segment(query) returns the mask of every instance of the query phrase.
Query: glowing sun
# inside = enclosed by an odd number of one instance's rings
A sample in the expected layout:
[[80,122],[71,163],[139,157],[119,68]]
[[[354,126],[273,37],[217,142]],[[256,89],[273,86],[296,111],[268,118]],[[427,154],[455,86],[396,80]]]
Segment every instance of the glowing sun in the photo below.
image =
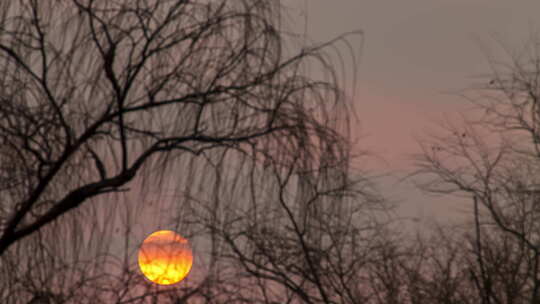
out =
[[140,248],[138,255],[138,260],[139,266],[143,274],[151,281],[161,285],[169,285],[177,283],[184,279],[188,274],[192,266],[193,260],[192,252],[188,241],[178,234],[169,230],[162,230],[153,233],[145,239]]

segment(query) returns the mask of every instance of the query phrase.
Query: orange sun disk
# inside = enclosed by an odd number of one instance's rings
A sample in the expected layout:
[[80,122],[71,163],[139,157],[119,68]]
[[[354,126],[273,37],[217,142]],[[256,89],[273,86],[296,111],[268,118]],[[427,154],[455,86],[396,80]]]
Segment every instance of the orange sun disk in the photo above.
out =
[[175,232],[168,230],[162,230],[153,233],[144,240],[139,251],[138,258],[139,267],[146,278],[155,283],[162,285],[169,285],[177,283],[184,279],[188,274],[191,269],[193,261],[193,256],[188,241]]

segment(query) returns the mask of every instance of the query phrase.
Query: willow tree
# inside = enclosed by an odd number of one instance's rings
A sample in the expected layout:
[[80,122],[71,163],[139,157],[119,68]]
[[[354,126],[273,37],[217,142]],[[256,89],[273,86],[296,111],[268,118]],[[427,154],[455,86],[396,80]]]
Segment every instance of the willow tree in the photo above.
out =
[[[218,230],[234,218],[224,210],[242,210],[255,216],[273,204],[293,221],[292,233],[303,254],[293,253],[309,267],[310,288],[319,288],[318,300],[330,302],[330,296],[322,284],[330,284],[329,278],[322,278],[304,236],[325,238],[309,243],[336,247],[341,242],[317,231],[326,229],[328,235],[349,235],[347,243],[354,242],[350,202],[340,207],[344,198],[356,195],[348,173],[351,156],[348,128],[350,108],[325,48],[346,41],[344,36],[324,44],[303,47],[296,52],[281,24],[279,1],[241,0],[200,1],[162,0],[85,0],[51,1],[21,0],[0,2],[0,207],[0,264],[13,266],[7,275],[4,297],[13,298],[6,290],[16,291],[21,282],[16,265],[17,254],[32,249],[44,254],[27,255],[27,265],[38,265],[45,255],[51,259],[99,251],[99,240],[112,231],[103,221],[122,206],[127,214],[151,205],[144,195],[164,192],[164,184],[173,188],[178,209],[189,210],[175,216],[175,221],[209,228],[209,247],[217,258],[222,246],[253,254],[252,243],[244,241],[242,247],[226,234],[236,230]],[[301,278],[293,285],[289,281],[280,282],[290,291],[303,296],[303,284]],[[69,290],[83,290],[80,271],[64,282],[80,284]],[[87,242],[73,241],[63,247],[61,240],[88,237]],[[143,196],[136,201],[120,199],[135,192]],[[68,293],[57,281],[55,287],[74,298],[77,292]],[[102,298],[92,284],[95,303]],[[330,212],[333,221],[324,222],[324,212]],[[321,71],[315,78],[307,72],[311,69]],[[264,233],[263,227],[252,227],[256,233]],[[194,202],[212,202],[197,208]],[[325,207],[316,207],[323,197]],[[60,260],[58,268],[67,265]],[[142,295],[133,299],[146,300]]]

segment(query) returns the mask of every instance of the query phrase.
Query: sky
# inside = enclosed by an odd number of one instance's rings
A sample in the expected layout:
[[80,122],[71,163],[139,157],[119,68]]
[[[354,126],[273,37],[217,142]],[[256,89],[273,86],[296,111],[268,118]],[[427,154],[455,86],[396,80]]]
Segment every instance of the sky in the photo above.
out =
[[476,83],[490,70],[487,58],[491,56],[498,58],[504,56],[501,45],[505,46],[511,51],[518,50],[534,32],[540,33],[540,22],[537,17],[540,7],[540,0],[410,0],[405,1],[387,0],[341,0],[337,1],[317,0],[288,0],[283,3],[289,7],[288,14],[298,30],[306,32],[312,41],[327,41],[342,33],[361,29],[363,39],[353,38],[351,42],[359,58],[355,88],[354,102],[359,121],[353,131],[359,139],[357,149],[366,149],[384,161],[373,159],[362,165],[376,173],[392,172],[394,176],[379,179],[379,187],[387,197],[397,202],[399,215],[429,221],[434,218],[445,220],[459,218],[467,206],[467,201],[449,197],[431,197],[420,192],[410,183],[397,183],[398,178],[414,169],[408,155],[419,151],[415,139],[434,127],[441,119],[466,110],[469,104],[455,93]]

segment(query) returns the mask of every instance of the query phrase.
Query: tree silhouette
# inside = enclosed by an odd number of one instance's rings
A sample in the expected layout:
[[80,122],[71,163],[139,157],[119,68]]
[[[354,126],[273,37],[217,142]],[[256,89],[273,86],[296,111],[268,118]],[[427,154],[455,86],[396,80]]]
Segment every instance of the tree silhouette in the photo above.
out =
[[473,205],[470,211],[471,229],[464,240],[470,253],[466,260],[468,280],[476,289],[478,303],[540,303],[540,223],[538,166],[540,129],[538,107],[540,88],[538,80],[540,56],[537,37],[522,53],[522,57],[510,56],[509,63],[498,63],[492,60],[493,74],[487,81],[468,90],[464,95],[475,106],[463,118],[462,124],[446,122],[441,133],[427,137],[422,143],[423,153],[418,156],[419,173],[432,179],[420,186],[431,193],[453,194],[468,197]]
[[[353,181],[350,176],[351,145],[348,132],[350,108],[325,48],[347,39],[343,36],[324,44],[303,47],[295,54],[288,46],[292,38],[281,28],[280,2],[255,0],[186,1],[176,0],[86,0],[52,1],[22,0],[0,2],[0,223],[0,265],[3,270],[0,296],[3,302],[25,303],[47,295],[47,301],[66,303],[142,303],[154,301],[215,303],[221,301],[274,303],[280,301],[318,303],[358,303],[362,290],[354,279],[371,244],[360,242],[377,234],[377,220],[359,221],[369,209],[379,208],[381,202],[364,179]],[[159,208],[159,203],[152,206],[150,196],[168,192],[164,187],[171,185],[178,209],[172,215],[175,225],[187,226],[190,236],[205,244],[207,274],[177,288],[157,290],[140,277],[131,262],[136,215]],[[322,77],[307,74],[307,67],[319,67]],[[139,202],[132,202],[135,192]]]
[[298,149],[305,149],[304,158],[314,158],[315,147],[310,141],[321,140],[320,147],[340,160],[346,156],[345,140],[337,131],[344,122],[342,98],[333,83],[312,81],[300,74],[301,65],[310,59],[324,60],[319,54],[320,47],[305,48],[301,53],[287,57],[282,50],[282,40],[272,18],[273,6],[260,1],[243,2],[195,3],[188,1],[137,1],[132,4],[120,1],[71,1],[64,3],[44,3],[36,1],[17,1],[3,4],[1,57],[2,63],[2,139],[3,187],[2,234],[0,240],[0,254],[20,238],[32,233],[93,197],[120,190],[151,162],[165,164],[175,155],[186,153],[201,157],[210,151],[228,149],[258,157],[264,145],[268,157],[283,158]]

